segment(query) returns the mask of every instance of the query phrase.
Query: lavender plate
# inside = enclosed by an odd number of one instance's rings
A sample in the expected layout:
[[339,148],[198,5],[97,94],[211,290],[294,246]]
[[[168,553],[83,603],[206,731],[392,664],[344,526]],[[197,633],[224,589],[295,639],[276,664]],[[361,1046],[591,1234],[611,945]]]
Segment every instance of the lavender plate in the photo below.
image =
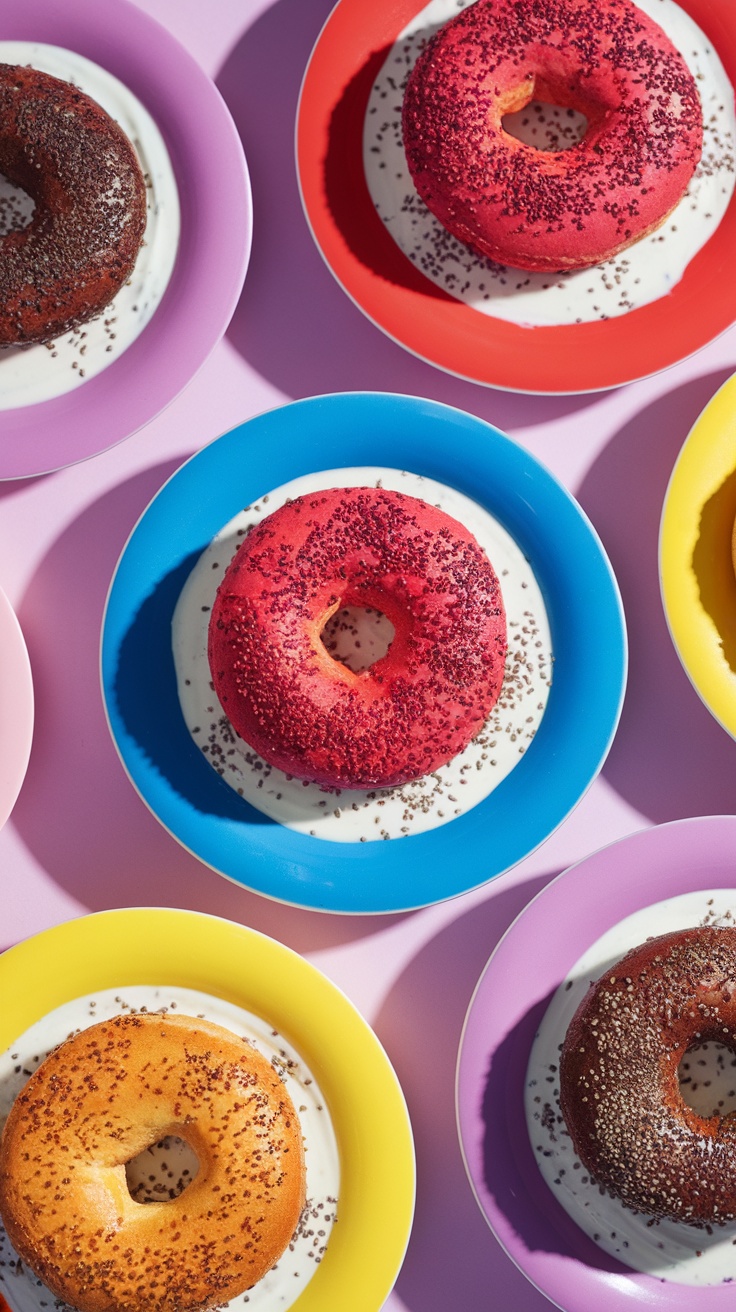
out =
[[224,333],[239,297],[250,251],[252,216],[248,175],[240,139],[217,89],[191,55],[160,25],[127,0],[5,0],[0,10],[0,40],[38,42],[67,48],[107,69],[133,92],[155,120],[167,146],[177,181],[181,211],[181,233],[175,267],[163,299],[144,331],[107,369],[61,397],[0,412],[0,479],[13,479],[49,472],[90,457],[120,442],[154,418],[190,381]]
[[626,1309],[675,1312],[726,1312],[734,1307],[733,1287],[728,1284],[694,1287],[632,1270],[606,1254],[567,1215],[541,1176],[531,1147],[524,1110],[524,1086],[531,1044],[553,993],[588,946],[625,917],[649,905],[699,889],[736,888],[736,815],[683,820],[638,832],[591,855],[556,878],[525,908],[493,952],[472,999],[460,1046],[457,1075],[457,1111],[459,1135],[468,1175],[482,1213],[507,1253],[529,1280],[563,1312],[622,1312]]

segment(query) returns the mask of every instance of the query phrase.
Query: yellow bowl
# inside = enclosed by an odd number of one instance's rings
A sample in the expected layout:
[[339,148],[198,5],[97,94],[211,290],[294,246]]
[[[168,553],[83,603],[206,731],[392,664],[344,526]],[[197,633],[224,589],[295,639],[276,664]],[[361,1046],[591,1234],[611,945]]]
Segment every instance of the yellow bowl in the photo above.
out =
[[664,607],[672,638],[686,672],[707,707],[726,730],[736,738],[736,577],[732,549],[736,504],[736,375],[723,385],[696,422],[683,447],[672,474],[664,506],[660,534],[660,577]]
[[144,984],[190,987],[223,998],[265,1018],[291,1042],[311,1068],[327,1100],[339,1147],[341,1176],[338,1216],[325,1257],[292,1308],[305,1312],[377,1312],[390,1292],[403,1260],[413,1217],[415,1182],[413,1139],[404,1097],[390,1063],[373,1032],[344,995],[314,967],[283,945],[239,924],[191,912],[166,909],[130,909],[105,912],[77,919],[36,935],[0,956],[0,1051],[10,1046],[29,1026],[62,1003],[103,989]]

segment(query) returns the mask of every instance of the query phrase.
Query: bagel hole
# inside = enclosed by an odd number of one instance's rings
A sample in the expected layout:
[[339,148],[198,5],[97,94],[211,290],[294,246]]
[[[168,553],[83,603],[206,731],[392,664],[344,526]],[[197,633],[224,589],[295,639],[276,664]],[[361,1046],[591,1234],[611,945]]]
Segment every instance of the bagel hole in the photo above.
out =
[[322,630],[320,637],[324,647],[332,658],[356,673],[362,673],[387,654],[395,635],[394,626],[385,614],[375,608],[346,606],[339,609],[329,619]]
[[584,137],[588,128],[588,120],[582,112],[569,107],[565,107],[535,99],[521,109],[503,116],[501,122],[505,132],[521,142],[542,152],[561,152],[576,146]]
[[194,1179],[199,1169],[199,1161],[194,1151],[186,1141],[177,1136],[168,1135],[150,1145],[125,1165],[126,1181],[130,1195],[137,1203],[166,1202],[179,1197]]
[[35,211],[35,203],[32,197],[25,191],[11,182],[4,174],[0,173],[0,237],[6,236],[12,232],[22,231],[30,225]]
[[736,1110],[736,1054],[728,1047],[716,1041],[710,1041],[694,1046],[686,1051],[678,1068],[678,1078],[681,1096],[686,1104],[699,1115],[706,1118],[726,1115]]

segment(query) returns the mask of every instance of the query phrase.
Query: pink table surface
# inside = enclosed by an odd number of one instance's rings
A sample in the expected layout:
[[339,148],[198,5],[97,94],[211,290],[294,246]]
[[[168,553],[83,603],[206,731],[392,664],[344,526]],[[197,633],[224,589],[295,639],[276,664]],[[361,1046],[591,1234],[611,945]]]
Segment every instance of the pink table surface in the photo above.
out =
[[[656,551],[660,507],[674,459],[698,412],[736,367],[736,329],[665,374],[606,394],[554,399],[500,393],[449,377],[414,359],[372,327],[340,291],[314,248],[301,212],[293,166],[293,128],[300,77],[332,0],[141,0],[141,7],[170,28],[217,82],[242,135],[254,186],[255,232],[251,267],[230,331],[194,381],[167,411],[127,442],[81,465],[42,478],[0,485],[0,583],[17,612],[29,649],[36,691],[36,729],[29,770],[13,815],[0,834],[0,948],[72,916],[116,906],[169,905],[220,914],[270,934],[304,954],[341,986],[374,1026],[403,1082],[415,1131],[418,1160],[418,1209],[406,1261],[386,1308],[391,1312],[487,1312],[488,1307],[540,1312],[551,1305],[520,1274],[493,1239],[467,1185],[455,1131],[454,1068],[463,1019],[478,977],[500,935],[533,894],[555,874],[600,845],[645,826],[680,817],[731,812],[736,794],[736,748],[703,707],[681,670],[668,636],[659,599]],[[470,410],[517,437],[575,492],[603,539],[618,576],[628,620],[631,655],[629,687],[619,732],[604,770],[576,811],[545,845],[510,875],[447,904],[399,917],[331,917],[282,907],[241,890],[199,865],[165,833],[128,785],[106,729],[98,686],[98,641],[103,605],[112,570],[131,527],[165,477],[194,450],[249,416],[298,396],[365,387],[423,395]]]

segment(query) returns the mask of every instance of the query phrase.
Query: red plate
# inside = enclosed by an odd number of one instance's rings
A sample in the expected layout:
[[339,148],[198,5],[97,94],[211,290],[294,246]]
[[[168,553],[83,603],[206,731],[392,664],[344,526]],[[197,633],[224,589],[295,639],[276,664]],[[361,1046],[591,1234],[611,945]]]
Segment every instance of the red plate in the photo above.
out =
[[[363,173],[362,150],[363,125],[370,89],[394,41],[422,6],[415,0],[340,0],[321,32],[305,75],[297,117],[297,166],[305,213],[323,258],[345,291],[377,326],[416,355],[460,377],[511,390],[552,394],[591,391],[613,387],[660,371],[700,349],[730,325],[735,315],[730,291],[736,236],[736,195],[713,236],[690,263],[682,279],[667,296],[620,317],[576,325],[527,328],[482,314],[452,298],[424,277],[402,253],[376,213]],[[736,82],[736,31],[732,0],[680,0],[681,5],[714,44],[733,86]]]

